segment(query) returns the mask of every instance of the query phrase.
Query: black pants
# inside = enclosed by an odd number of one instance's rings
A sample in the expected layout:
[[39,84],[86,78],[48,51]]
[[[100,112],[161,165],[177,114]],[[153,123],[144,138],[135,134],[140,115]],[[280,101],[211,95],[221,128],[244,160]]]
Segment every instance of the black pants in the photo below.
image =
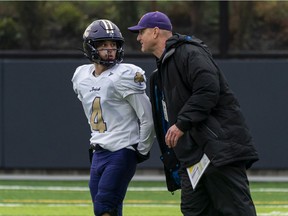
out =
[[181,178],[181,184],[182,188],[181,193],[181,210],[184,216],[256,216],[256,211],[250,193],[249,184],[246,173],[245,165],[241,163],[218,167],[214,167],[211,163],[201,178],[194,191],[192,187],[185,167],[179,171]]

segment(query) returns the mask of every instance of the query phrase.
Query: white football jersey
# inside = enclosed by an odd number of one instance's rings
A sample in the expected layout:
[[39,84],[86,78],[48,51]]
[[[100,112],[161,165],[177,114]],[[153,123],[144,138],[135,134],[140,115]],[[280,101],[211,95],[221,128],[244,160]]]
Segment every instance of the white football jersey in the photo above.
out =
[[149,99],[145,92],[146,86],[145,82],[146,80],[144,71],[140,68],[132,64],[125,64],[121,63],[114,66],[108,69],[96,77],[93,74],[95,68],[93,64],[79,66],[76,70],[72,79],[74,91],[78,94],[78,97],[82,103],[83,107],[91,129],[91,135],[90,144],[97,144],[106,149],[111,151],[115,151],[132,145],[138,143],[138,150],[143,154],[147,154],[150,149],[154,139],[154,133],[151,107]]

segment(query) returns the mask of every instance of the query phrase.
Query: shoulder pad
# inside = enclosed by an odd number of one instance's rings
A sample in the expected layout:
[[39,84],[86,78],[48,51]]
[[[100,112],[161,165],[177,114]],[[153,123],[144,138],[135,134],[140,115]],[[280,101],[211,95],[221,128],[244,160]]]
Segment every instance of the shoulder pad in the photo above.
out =
[[135,93],[142,93],[145,91],[146,87],[146,81],[145,72],[139,67],[132,64],[122,64],[116,69],[120,71],[117,72],[119,76],[119,81],[115,83],[116,86],[119,92],[121,92],[125,95],[127,95]]

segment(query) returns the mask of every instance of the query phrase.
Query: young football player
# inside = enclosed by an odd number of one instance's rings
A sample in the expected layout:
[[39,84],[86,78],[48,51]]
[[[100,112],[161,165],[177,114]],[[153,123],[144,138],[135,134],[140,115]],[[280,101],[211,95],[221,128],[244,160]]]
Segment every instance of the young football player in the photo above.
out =
[[144,71],[139,67],[132,64],[126,64],[122,63],[124,50],[123,49],[124,39],[119,29],[115,24],[108,20],[101,19],[93,22],[86,29],[83,36],[83,43],[84,53],[93,64],[80,65],[76,70],[72,79],[74,89],[83,105],[84,111],[91,129],[91,135],[90,144],[93,151],[91,162],[89,186],[94,208],[94,214],[97,216],[122,216],[123,201],[127,190],[128,185],[135,173],[137,163],[139,163],[149,158],[149,152],[154,139],[154,132],[152,114],[150,102],[145,92],[146,86],[146,80]]

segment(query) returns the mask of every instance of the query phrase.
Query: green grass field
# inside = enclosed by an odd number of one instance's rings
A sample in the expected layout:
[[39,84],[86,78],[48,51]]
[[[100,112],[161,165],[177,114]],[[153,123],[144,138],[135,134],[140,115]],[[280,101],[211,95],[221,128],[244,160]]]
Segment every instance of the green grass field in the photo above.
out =
[[[87,181],[34,181],[4,180],[0,180],[0,216],[93,216]],[[124,204],[124,216],[176,216],[181,215],[179,208],[180,200],[180,190],[173,195],[167,191],[164,182],[151,182],[132,181],[129,187]],[[258,216],[288,216],[288,182],[275,183],[251,182],[251,191],[257,210]]]

